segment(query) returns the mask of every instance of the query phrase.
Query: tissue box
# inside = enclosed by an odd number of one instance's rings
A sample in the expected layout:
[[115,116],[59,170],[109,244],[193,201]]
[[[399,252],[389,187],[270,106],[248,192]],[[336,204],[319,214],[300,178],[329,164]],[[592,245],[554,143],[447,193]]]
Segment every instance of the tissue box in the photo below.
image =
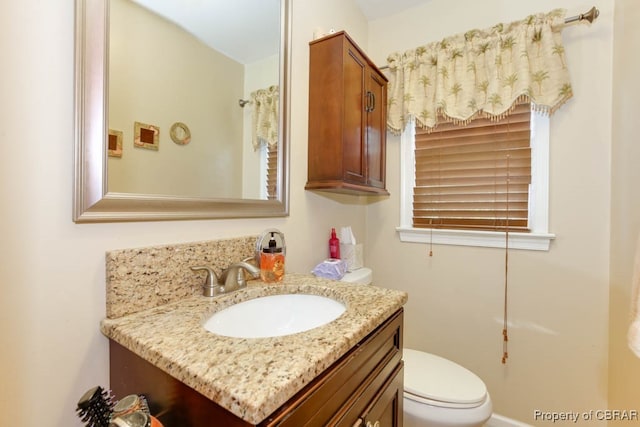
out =
[[363,267],[363,244],[348,244],[340,243],[340,253],[341,259],[345,261],[347,265],[347,271],[351,272],[358,269]]

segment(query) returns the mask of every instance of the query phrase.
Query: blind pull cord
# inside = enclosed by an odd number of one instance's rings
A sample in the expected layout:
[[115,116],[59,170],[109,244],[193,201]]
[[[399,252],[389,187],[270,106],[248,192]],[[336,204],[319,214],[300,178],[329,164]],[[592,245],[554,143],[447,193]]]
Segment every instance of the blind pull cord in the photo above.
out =
[[[429,257],[433,257],[433,217],[431,217],[429,223],[430,227],[429,250],[428,255]],[[441,154],[442,150],[441,147],[438,151],[438,186],[440,189],[441,183]],[[439,133],[441,137],[442,135],[442,131],[441,129]],[[438,199],[440,199],[440,194],[438,194]]]
[[509,244],[509,183],[510,179],[509,172],[510,171],[509,166],[510,155],[508,154],[506,158],[506,214],[505,249],[505,259],[504,282],[504,306],[503,329],[502,333],[503,337],[503,349],[502,364],[506,364],[508,356],[508,340],[509,342],[508,333],[508,266]]
[[433,257],[433,219],[430,219],[430,231],[429,250],[429,257]]

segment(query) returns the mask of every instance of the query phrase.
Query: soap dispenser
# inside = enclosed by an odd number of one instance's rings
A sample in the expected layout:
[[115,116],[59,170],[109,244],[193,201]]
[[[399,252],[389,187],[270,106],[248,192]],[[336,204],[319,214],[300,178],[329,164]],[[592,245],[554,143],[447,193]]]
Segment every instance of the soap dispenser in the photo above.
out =
[[[278,230],[272,229],[265,232],[258,240],[256,257],[260,268],[260,275],[262,280],[269,283],[282,281],[285,271],[285,250],[284,235]],[[267,245],[264,245],[264,240],[269,237]],[[276,236],[281,240],[279,245]]]

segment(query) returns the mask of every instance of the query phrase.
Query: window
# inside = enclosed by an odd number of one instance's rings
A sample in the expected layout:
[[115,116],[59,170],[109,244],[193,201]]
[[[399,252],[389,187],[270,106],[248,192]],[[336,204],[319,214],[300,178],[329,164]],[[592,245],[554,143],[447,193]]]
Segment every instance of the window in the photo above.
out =
[[[548,233],[548,118],[531,111],[529,104],[519,105],[508,119],[495,123],[485,119],[476,119],[464,128],[443,122],[430,134],[409,124],[402,137],[402,170],[401,224],[398,229],[401,241],[475,246],[504,247],[504,230],[509,226],[510,248],[548,250],[550,241],[554,236]],[[510,153],[508,162],[504,156],[498,161],[495,152],[505,150]],[[509,184],[505,183],[508,172]]]
[[259,160],[260,170],[259,174],[260,180],[260,199],[275,200],[278,196],[277,192],[278,174],[278,144],[272,144],[262,143],[259,148],[260,162]]
[[275,200],[277,197],[277,181],[278,175],[277,171],[278,161],[278,144],[265,144],[266,146],[265,153],[266,151],[266,192],[268,200]]

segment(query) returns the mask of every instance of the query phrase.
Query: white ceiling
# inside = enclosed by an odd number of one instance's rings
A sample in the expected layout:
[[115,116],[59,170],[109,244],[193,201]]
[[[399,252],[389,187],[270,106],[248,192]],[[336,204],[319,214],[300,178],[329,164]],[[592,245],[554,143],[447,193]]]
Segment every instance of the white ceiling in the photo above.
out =
[[[244,64],[251,63],[278,53],[280,32],[278,23],[280,18],[279,0],[132,0],[135,2],[186,29],[200,40],[237,61]],[[367,19],[373,20],[388,16],[431,0],[355,0]]]
[[430,1],[431,0],[355,0],[365,16],[369,21],[392,15],[402,11]]
[[133,0],[133,1],[184,28],[205,43],[222,53],[241,63],[246,64],[277,54],[280,46],[279,40],[280,0]]

